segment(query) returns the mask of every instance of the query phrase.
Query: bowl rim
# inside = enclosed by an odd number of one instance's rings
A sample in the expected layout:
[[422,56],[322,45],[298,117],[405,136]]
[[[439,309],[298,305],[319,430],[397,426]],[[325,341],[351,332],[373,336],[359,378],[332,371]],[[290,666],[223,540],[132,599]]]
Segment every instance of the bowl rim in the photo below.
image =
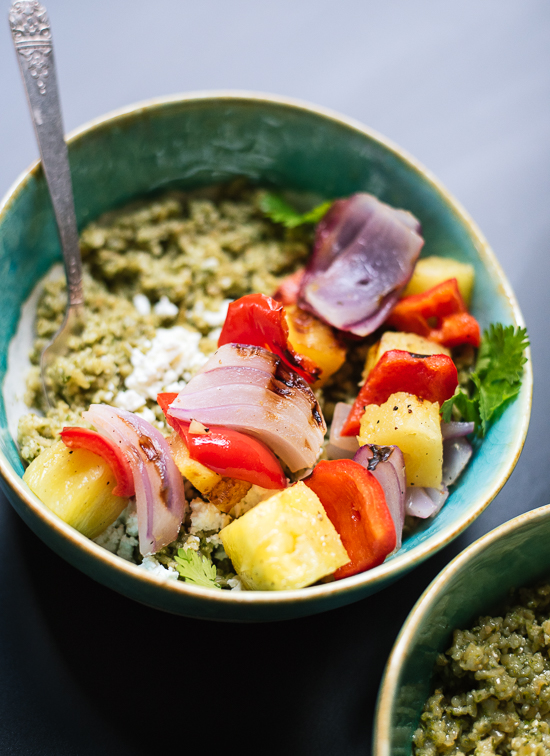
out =
[[550,503],[519,515],[488,532],[469,545],[448,563],[426,588],[414,605],[399,632],[387,662],[380,686],[376,707],[373,732],[373,756],[390,756],[391,729],[392,713],[401,671],[410,652],[410,644],[413,637],[425,621],[427,616],[437,601],[442,590],[480,554],[492,545],[529,524],[541,520],[547,520],[550,515]]
[[[221,604],[286,605],[324,601],[332,596],[347,596],[369,585],[375,586],[398,578],[401,573],[413,568],[445,546],[468,527],[490,503],[506,483],[520,456],[525,440],[530,419],[533,379],[530,352],[527,348],[522,391],[524,404],[520,427],[508,454],[501,476],[493,485],[482,502],[469,509],[437,535],[369,571],[347,578],[344,584],[340,581],[282,592],[256,591],[216,591],[169,579],[160,579],[142,568],[124,560],[96,544],[65,523],[46,507],[27,487],[0,449],[0,473],[12,491],[42,524],[52,529],[76,549],[101,562],[104,567],[113,568],[131,580],[138,581],[150,588],[157,587],[191,599],[214,601]],[[525,325],[516,297],[495,255],[477,225],[462,206],[447,190],[435,176],[413,157],[389,139],[355,119],[326,108],[299,99],[245,90],[206,90],[151,98],[113,110],[89,121],[69,133],[66,138],[69,148],[95,129],[108,127],[118,121],[137,117],[143,112],[203,101],[220,101],[269,104],[306,112],[334,122],[377,142],[406,163],[430,185],[467,230],[485,268],[492,272],[508,302],[517,326]],[[0,202],[0,222],[15,200],[40,170],[41,162],[37,159],[18,177]]]

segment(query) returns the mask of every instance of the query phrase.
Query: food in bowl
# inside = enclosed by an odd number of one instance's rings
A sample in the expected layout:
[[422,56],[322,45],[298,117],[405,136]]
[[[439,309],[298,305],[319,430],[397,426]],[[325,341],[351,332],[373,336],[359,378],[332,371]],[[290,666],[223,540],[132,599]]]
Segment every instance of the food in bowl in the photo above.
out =
[[[426,258],[414,269],[423,241],[415,216],[361,193],[300,214],[269,193],[228,187],[190,196],[176,194],[101,219],[82,232],[89,323],[68,357],[59,360],[50,377],[56,388],[57,406],[43,417],[31,413],[21,420],[19,436],[22,457],[31,463],[24,476],[30,488],[63,519],[110,550],[162,576],[216,588],[285,589],[346,577],[376,566],[400,546],[405,517],[434,517],[473,451],[464,437],[476,429],[482,434],[500,406],[519,391],[526,333],[498,327],[487,333],[474,371],[474,351],[480,344],[479,327],[465,306],[473,284],[472,267],[441,257]],[[38,309],[34,362],[62,320],[65,304],[62,282],[48,282]],[[37,365],[29,381],[29,406],[40,407],[41,392]]]
[[548,719],[550,711],[550,664],[548,656],[550,641],[550,585],[545,583],[533,588],[519,590],[500,617],[482,616],[470,629],[454,631],[452,645],[436,661],[434,691],[426,703],[413,739],[413,753],[417,756],[457,753],[517,754],[546,753],[550,747],[550,728]]

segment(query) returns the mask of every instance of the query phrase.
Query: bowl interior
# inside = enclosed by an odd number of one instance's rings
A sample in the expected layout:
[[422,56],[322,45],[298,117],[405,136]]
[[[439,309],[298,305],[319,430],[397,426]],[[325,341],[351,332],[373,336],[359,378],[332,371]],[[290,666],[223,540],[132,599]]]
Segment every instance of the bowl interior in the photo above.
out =
[[408,756],[411,752],[412,737],[417,726],[424,703],[431,692],[432,673],[437,655],[451,646],[453,629],[469,627],[480,616],[499,615],[513,588],[534,585],[538,580],[550,578],[550,553],[548,549],[550,534],[550,506],[545,506],[514,519],[491,532],[466,549],[437,577],[411,612],[392,651],[380,692],[374,746],[375,756]]
[[[69,150],[79,228],[101,213],[150,192],[177,187],[189,189],[246,175],[252,182],[333,198],[359,191],[369,191],[390,204],[410,210],[421,220],[425,241],[423,255],[437,254],[472,263],[477,275],[472,307],[483,328],[493,321],[517,324],[522,319],[509,287],[495,259],[475,227],[438,184],[413,161],[359,125],[317,110],[273,98],[223,95],[171,99],[132,109],[83,128],[71,139]],[[409,536],[397,558],[354,580],[342,604],[380,588],[384,581],[415,564],[415,553],[424,558],[426,546],[439,547],[456,535],[489,503],[509,475],[524,442],[530,408],[531,386],[529,371],[520,395],[494,425],[440,514]],[[0,209],[0,321],[0,383],[5,377],[9,342],[16,329],[21,307],[38,280],[60,259],[59,243],[43,173],[37,165],[17,184]],[[17,479],[24,471],[13,439],[7,430],[4,397],[0,395],[0,456],[4,455],[4,476],[11,477],[10,497],[21,514],[24,509]],[[396,560],[395,571],[390,575],[387,565]]]

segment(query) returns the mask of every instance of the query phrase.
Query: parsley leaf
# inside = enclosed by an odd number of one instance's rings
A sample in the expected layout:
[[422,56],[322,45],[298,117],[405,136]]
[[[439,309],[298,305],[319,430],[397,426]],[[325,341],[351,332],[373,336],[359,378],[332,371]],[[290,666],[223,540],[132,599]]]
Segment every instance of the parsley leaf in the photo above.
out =
[[266,192],[261,195],[259,202],[259,206],[263,213],[269,217],[272,221],[283,225],[287,228],[291,229],[304,224],[317,224],[326,213],[332,204],[332,202],[328,201],[321,204],[306,213],[300,214],[280,196],[271,192]]
[[216,574],[216,568],[208,558],[201,555],[192,549],[183,549],[178,549],[178,555],[174,557],[177,564],[177,569],[180,575],[185,581],[195,585],[211,588],[221,589],[219,585],[215,582]]
[[508,401],[518,394],[521,387],[523,372],[523,366],[527,360],[523,352],[529,344],[526,329],[507,326],[497,323],[490,326],[489,330],[485,331],[480,347],[475,370],[470,374],[471,390],[469,394],[462,389],[442,405],[442,418],[445,423],[451,419],[454,406],[465,422],[475,421],[475,432],[481,437],[485,435],[490,424],[500,413]]

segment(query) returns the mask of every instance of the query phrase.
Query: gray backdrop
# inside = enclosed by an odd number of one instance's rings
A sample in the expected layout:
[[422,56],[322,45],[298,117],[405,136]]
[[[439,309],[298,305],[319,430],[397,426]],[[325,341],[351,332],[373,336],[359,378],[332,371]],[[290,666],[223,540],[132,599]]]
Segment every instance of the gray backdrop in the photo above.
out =
[[[198,89],[240,88],[293,96],[334,108],[373,127],[412,153],[444,182],[477,221],[497,254],[519,298],[533,345],[535,388],[531,426],[523,455],[508,484],[490,507],[457,541],[395,586],[358,604],[316,617],[279,624],[252,626],[213,624],[163,615],[128,601],[92,582],[56,557],[25,528],[0,494],[0,754],[127,754],[236,747],[244,754],[368,754],[374,705],[383,666],[397,632],[417,597],[439,570],[466,545],[501,522],[549,501],[548,388],[548,303],[550,228],[550,9],[549,0],[339,0],[281,0],[277,3],[248,0],[161,1],[49,0],[66,131],[112,109],[149,97]],[[0,195],[38,154],[7,26],[8,2],[2,0],[0,24]]]

